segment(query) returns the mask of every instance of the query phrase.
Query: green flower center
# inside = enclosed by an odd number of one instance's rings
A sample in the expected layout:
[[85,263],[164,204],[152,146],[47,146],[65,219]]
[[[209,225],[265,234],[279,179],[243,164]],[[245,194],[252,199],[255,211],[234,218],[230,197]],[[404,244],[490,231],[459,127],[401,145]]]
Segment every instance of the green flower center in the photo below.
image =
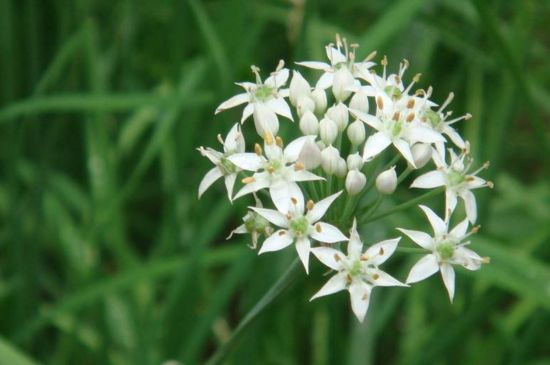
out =
[[402,131],[402,122],[400,121],[394,121],[393,125],[391,129],[391,132],[394,137],[399,137]]
[[453,170],[448,176],[449,182],[451,186],[455,186],[460,184],[465,180],[465,176],[461,173]]
[[362,270],[363,269],[360,261],[359,260],[354,262],[349,270],[350,275],[355,276],[361,274]]
[[384,90],[388,96],[389,96],[393,99],[396,100],[401,98],[402,94],[401,90],[398,87],[394,86],[386,86],[384,89]]
[[279,160],[270,160],[266,168],[267,171],[271,173],[278,171],[282,168],[284,164]]
[[291,220],[289,225],[291,229],[296,236],[301,236],[306,235],[309,227],[309,222],[305,216],[302,216],[295,219]]
[[269,222],[266,219],[255,213],[251,213],[251,214],[250,218],[245,221],[244,224],[246,229],[249,233],[258,232],[265,232],[266,228],[269,226]]
[[438,112],[429,109],[425,112],[425,116],[430,124],[433,128],[437,128],[441,122],[441,118]]
[[448,260],[452,258],[454,253],[455,247],[451,242],[444,242],[437,246],[437,251],[442,259],[444,260]]
[[220,160],[219,167],[224,175],[229,175],[236,172],[236,166],[230,161],[227,158],[223,157]]
[[260,101],[266,101],[272,97],[274,93],[274,89],[270,87],[265,85],[260,85],[256,90],[254,94],[255,98]]

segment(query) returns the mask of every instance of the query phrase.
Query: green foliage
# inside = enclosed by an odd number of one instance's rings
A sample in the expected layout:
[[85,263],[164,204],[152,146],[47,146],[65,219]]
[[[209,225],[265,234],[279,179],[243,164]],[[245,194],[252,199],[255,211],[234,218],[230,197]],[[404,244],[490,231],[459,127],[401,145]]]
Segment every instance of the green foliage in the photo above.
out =
[[[160,364],[172,358],[186,364],[204,363],[219,349],[230,364],[550,364],[548,329],[550,325],[550,130],[550,73],[548,40],[549,1],[526,0],[279,1],[217,0],[24,1],[0,0],[0,299],[0,364]],[[455,91],[454,113],[471,112],[474,117],[461,126],[479,163],[489,159],[493,165],[484,176],[495,181],[495,190],[478,192],[482,231],[472,238],[479,252],[493,260],[476,273],[458,271],[455,304],[450,304],[440,280],[434,278],[404,291],[399,288],[376,289],[365,325],[360,325],[352,315],[346,295],[308,301],[324,280],[321,265],[312,264],[310,280],[291,263],[294,252],[283,252],[257,257],[242,238],[224,240],[245,213],[245,199],[227,204],[222,186],[217,185],[197,201],[198,184],[209,165],[194,149],[201,145],[214,147],[216,133],[225,133],[240,114],[235,109],[214,117],[214,108],[238,89],[231,82],[252,79],[250,64],[271,70],[281,58],[291,62],[322,57],[322,47],[338,32],[361,45],[359,55],[364,57],[374,49],[394,62],[407,57],[414,72],[423,72],[422,86],[434,85],[435,100],[443,101],[449,91]],[[403,212],[380,219],[397,206],[415,209],[414,197],[407,192],[384,200],[380,214],[370,217],[363,231],[367,244],[396,233],[392,228],[426,225]],[[413,263],[396,256],[406,270]]]

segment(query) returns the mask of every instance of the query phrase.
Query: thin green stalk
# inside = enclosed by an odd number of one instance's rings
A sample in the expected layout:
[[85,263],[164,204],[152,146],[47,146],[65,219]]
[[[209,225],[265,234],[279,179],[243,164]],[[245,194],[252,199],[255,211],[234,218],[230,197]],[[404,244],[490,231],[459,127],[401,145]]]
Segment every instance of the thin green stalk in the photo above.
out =
[[237,342],[241,336],[248,327],[273,301],[280,296],[283,292],[292,282],[297,273],[300,266],[300,262],[297,257],[291,264],[285,272],[279,279],[248,313],[238,325],[227,342],[221,345],[211,357],[206,362],[207,365],[214,365],[222,363],[237,344]]

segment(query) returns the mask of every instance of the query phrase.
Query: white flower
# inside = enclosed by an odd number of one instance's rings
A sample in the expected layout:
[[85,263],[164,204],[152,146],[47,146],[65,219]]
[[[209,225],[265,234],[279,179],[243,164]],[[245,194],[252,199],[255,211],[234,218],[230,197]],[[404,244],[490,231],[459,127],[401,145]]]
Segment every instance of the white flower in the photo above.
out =
[[241,169],[254,172],[253,176],[242,179],[245,184],[235,196],[234,200],[242,196],[265,188],[269,188],[270,194],[274,202],[278,209],[283,211],[288,208],[291,196],[295,196],[301,192],[296,182],[324,179],[306,170],[302,163],[296,162],[305,143],[308,139],[313,140],[315,136],[304,136],[292,141],[283,151],[282,146],[282,140],[277,136],[278,144],[270,137],[265,140],[264,147],[264,152],[258,144],[255,148],[256,153],[240,153],[232,155],[228,157],[230,161]]
[[411,148],[413,144],[418,142],[427,143],[433,143],[445,140],[439,133],[419,123],[414,123],[415,114],[406,110],[401,110],[394,104],[385,103],[381,97],[377,99],[378,107],[377,116],[370,115],[354,109],[349,110],[355,117],[369,125],[377,131],[367,139],[363,152],[363,158],[367,161],[372,159],[392,144],[411,165],[415,167],[414,159],[412,155]]
[[355,169],[354,170],[350,170],[347,174],[346,178],[345,183],[346,190],[350,196],[356,195],[361,192],[365,186],[367,181],[366,176],[362,173]]
[[293,121],[293,119],[290,109],[285,99],[289,94],[289,90],[280,88],[286,83],[289,76],[289,69],[283,68],[284,62],[280,61],[276,71],[271,74],[266,80],[262,82],[258,68],[252,65],[252,70],[256,76],[256,83],[246,82],[236,83],[240,86],[244,88],[246,92],[234,96],[219,105],[216,110],[216,114],[222,111],[247,103],[242,115],[241,124],[253,114],[255,123],[259,135],[263,137],[266,131],[271,131],[272,135],[276,135],[276,131],[273,131],[275,121],[278,130],[278,122],[276,113]]
[[395,166],[392,167],[380,173],[377,177],[375,182],[377,190],[382,194],[388,195],[393,193],[396,189],[397,185],[397,175],[395,171]]
[[488,167],[488,162],[475,171],[469,173],[470,168],[473,161],[468,155],[467,149],[459,157],[451,148],[449,151],[451,160],[448,166],[445,162],[445,156],[441,156],[438,151],[434,150],[432,156],[438,170],[428,172],[416,178],[410,186],[416,188],[430,189],[441,186],[445,186],[446,190],[446,216],[450,215],[456,207],[457,203],[457,197],[461,197],[464,201],[467,216],[471,223],[475,223],[477,216],[477,209],[475,197],[471,190],[487,186],[492,187],[492,182],[483,179],[479,177],[475,176],[478,172]]
[[332,225],[320,221],[330,206],[341,193],[341,191],[326,198],[314,204],[311,200],[307,202],[307,206],[304,208],[304,197],[298,189],[297,194],[290,197],[289,202],[288,209],[284,210],[274,210],[259,208],[251,208],[259,214],[275,225],[283,229],[278,230],[265,240],[258,254],[280,250],[294,243],[299,257],[305,268],[308,273],[309,254],[311,249],[311,240],[327,243],[333,243],[348,240],[340,231],[340,230]]
[[[226,239],[229,240],[235,234],[250,234],[252,239],[252,244],[248,246],[253,249],[256,249],[259,237],[262,235],[268,236],[273,233],[273,229],[268,221],[257,213],[251,209],[242,219],[244,223],[233,230]],[[256,204],[256,208],[262,208],[263,206],[261,202],[254,193],[254,197]]]
[[228,157],[234,154],[244,152],[245,148],[245,140],[238,124],[235,124],[229,132],[224,141],[222,140],[221,135],[218,135],[218,139],[223,146],[223,153],[209,148],[199,147],[198,151],[216,165],[216,166],[207,173],[202,180],[199,186],[198,196],[200,198],[205,191],[217,180],[223,176],[225,180],[225,184],[230,201],[237,174],[241,170],[231,162]]
[[420,259],[412,268],[406,281],[408,284],[423,280],[437,272],[439,270],[451,301],[453,300],[455,285],[455,273],[452,265],[459,265],[469,270],[478,270],[483,263],[488,263],[489,259],[481,256],[466,247],[470,242],[465,239],[469,236],[477,231],[477,226],[469,233],[467,233],[468,224],[468,219],[464,220],[457,225],[449,232],[449,221],[444,221],[433,212],[430,208],[421,205],[420,207],[426,215],[434,231],[433,237],[424,232],[397,228],[421,247],[432,252]]
[[368,309],[371,291],[375,286],[407,286],[377,267],[385,262],[394,252],[400,239],[398,238],[382,241],[371,246],[364,252],[362,252],[363,245],[356,229],[356,223],[354,219],[347,248],[347,256],[340,251],[329,247],[316,247],[310,251],[325,265],[336,271],[335,275],[331,277],[325,285],[313,296],[311,300],[347,289],[350,295],[352,309],[358,320],[362,322]]

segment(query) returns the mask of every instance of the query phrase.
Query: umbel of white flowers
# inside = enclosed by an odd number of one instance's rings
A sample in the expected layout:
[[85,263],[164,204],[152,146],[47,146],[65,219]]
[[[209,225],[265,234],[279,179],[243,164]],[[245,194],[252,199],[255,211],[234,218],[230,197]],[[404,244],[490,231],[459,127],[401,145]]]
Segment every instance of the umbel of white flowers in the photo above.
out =
[[[311,254],[335,273],[311,299],[346,290],[350,293],[352,311],[360,321],[364,320],[374,287],[395,286],[406,287],[440,272],[451,302],[455,292],[455,265],[474,271],[490,261],[469,249],[471,235],[479,230],[478,226],[468,229],[477,219],[477,205],[473,190],[493,185],[477,175],[488,163],[473,171],[469,144],[454,127],[457,122],[471,118],[470,113],[450,120],[448,108],[454,97],[453,92],[440,106],[431,99],[433,88],[412,90],[420,80],[420,74],[413,76],[407,85],[405,74],[410,62],[402,60],[396,73],[389,73],[387,57],[380,59],[381,72],[375,71],[376,51],[359,61],[357,54],[357,46],[337,36],[336,43],[325,46],[327,61],[305,61],[295,63],[311,71],[288,70],[283,61],[263,80],[259,67],[252,66],[255,82],[237,82],[245,91],[219,104],[216,113],[244,105],[240,121],[232,126],[225,138],[218,136],[223,152],[199,146],[198,151],[215,165],[207,172],[199,186],[199,198],[216,181],[223,177],[229,201],[253,195],[254,201],[228,239],[234,234],[250,235],[251,249],[258,249],[259,254],[277,251],[293,246],[305,272],[309,273]],[[411,269],[404,283],[378,268],[393,254],[399,251],[400,237],[387,239],[364,248],[360,234],[363,224],[407,208],[409,203],[395,207],[407,186],[402,184],[410,173],[417,175],[409,186],[414,193],[418,189],[437,189],[432,195],[444,191],[444,218],[440,218],[430,207],[420,205],[433,229],[433,235],[421,231],[397,228],[425,253]],[[242,124],[252,116],[257,137],[247,152]],[[278,133],[281,128],[295,137],[286,144]],[[448,222],[458,215],[461,222],[451,229]],[[319,78],[311,81],[310,72],[318,72]],[[279,117],[291,121],[281,127]]]

